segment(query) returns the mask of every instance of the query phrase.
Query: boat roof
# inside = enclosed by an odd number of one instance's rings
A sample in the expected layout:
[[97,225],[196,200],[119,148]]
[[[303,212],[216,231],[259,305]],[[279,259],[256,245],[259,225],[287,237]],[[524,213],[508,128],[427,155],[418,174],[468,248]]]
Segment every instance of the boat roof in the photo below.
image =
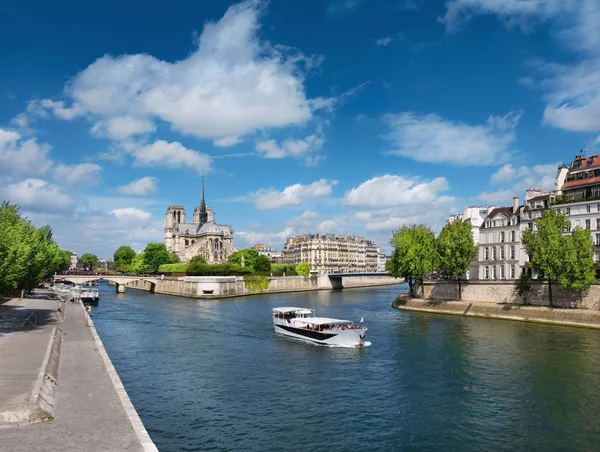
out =
[[309,313],[313,312],[311,310],[307,308],[295,307],[281,307],[277,308],[273,308],[273,312],[278,312],[282,313],[289,312],[296,312]]
[[318,325],[329,324],[343,324],[352,323],[352,321],[339,319],[327,318],[313,317],[315,318],[300,319],[306,323]]

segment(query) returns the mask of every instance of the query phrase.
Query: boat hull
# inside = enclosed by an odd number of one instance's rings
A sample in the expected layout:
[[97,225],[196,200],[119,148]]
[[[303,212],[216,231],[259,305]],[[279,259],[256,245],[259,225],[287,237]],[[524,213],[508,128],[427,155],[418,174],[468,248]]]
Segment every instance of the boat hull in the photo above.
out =
[[343,347],[360,347],[368,345],[365,339],[366,329],[342,330],[333,331],[329,330],[321,331],[313,331],[302,328],[297,328],[290,324],[274,322],[274,331],[278,334],[292,338],[312,343],[326,346]]

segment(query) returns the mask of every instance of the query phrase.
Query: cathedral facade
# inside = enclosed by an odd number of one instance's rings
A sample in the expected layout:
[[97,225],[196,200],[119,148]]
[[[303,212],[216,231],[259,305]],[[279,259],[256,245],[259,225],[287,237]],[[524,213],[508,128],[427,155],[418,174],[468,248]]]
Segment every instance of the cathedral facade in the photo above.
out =
[[188,263],[193,256],[202,255],[207,263],[212,264],[227,262],[228,257],[238,250],[233,246],[233,230],[231,225],[218,225],[215,221],[212,209],[206,207],[204,192],[204,180],[202,180],[201,206],[194,208],[193,219],[192,223],[187,223],[185,207],[177,205],[169,205],[166,213],[165,242],[167,251],[176,253],[182,263]]

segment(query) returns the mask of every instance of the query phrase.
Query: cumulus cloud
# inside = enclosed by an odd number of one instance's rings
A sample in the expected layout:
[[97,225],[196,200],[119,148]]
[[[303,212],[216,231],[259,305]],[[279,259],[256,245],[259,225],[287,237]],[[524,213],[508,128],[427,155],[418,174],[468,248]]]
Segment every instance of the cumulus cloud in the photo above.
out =
[[16,132],[0,129],[0,174],[19,176],[39,176],[47,172],[52,167],[52,162],[48,154],[50,149],[49,145],[44,143],[38,144],[35,138],[23,140],[20,134]]
[[395,40],[390,36],[385,36],[387,37],[380,38],[376,40],[376,43],[377,47],[386,46]]
[[212,160],[210,156],[187,148],[178,142],[169,142],[162,140],[158,140],[151,144],[139,147],[134,147],[132,153],[134,157],[134,164],[145,166],[156,166],[174,168],[188,167],[199,173],[210,171]]
[[331,195],[333,186],[337,184],[337,180],[329,181],[324,178],[309,185],[295,184],[287,187],[281,192],[274,189],[262,189],[251,196],[257,208],[261,210],[270,210],[288,206],[298,206],[309,200],[326,197]]
[[449,186],[447,181],[443,176],[430,181],[421,181],[400,176],[394,175],[383,175],[385,176],[375,177],[364,182],[358,186],[346,192],[342,200],[343,204],[354,207],[365,207],[378,208],[403,205],[428,203],[438,198],[440,194],[449,190]]
[[435,113],[421,116],[411,112],[407,112],[399,114],[387,114],[383,118],[387,133],[382,137],[394,147],[388,153],[410,158],[418,161],[440,163],[449,163],[461,166],[479,166],[492,165],[504,162],[509,158],[512,152],[511,147],[516,138],[516,129],[522,112],[511,112],[503,116],[490,116],[484,125],[471,125],[464,123],[445,119]]
[[67,194],[63,193],[59,187],[41,179],[28,178],[20,182],[9,185],[4,191],[4,197],[13,203],[21,206],[25,212],[31,211],[45,213],[55,213],[66,212],[72,208],[74,201],[72,197]]
[[151,215],[149,212],[144,211],[140,209],[130,207],[128,208],[124,208],[116,209],[110,212],[117,220],[122,221],[144,221],[150,219]]
[[143,178],[135,180],[126,185],[118,187],[117,190],[121,193],[127,194],[144,195],[151,194],[155,192],[157,188],[156,186],[158,181],[158,179],[154,177],[143,177]]
[[244,231],[234,232],[236,246],[239,248],[244,247],[250,247],[259,243],[261,243],[269,247],[276,249],[282,249],[283,244],[288,237],[292,237],[294,234],[294,229],[290,227],[286,227],[281,230],[282,231],[276,232]]
[[510,205],[515,195],[523,199],[526,189],[540,189],[544,191],[548,191],[554,188],[555,180],[557,172],[557,164],[548,164],[536,165],[531,167],[523,166],[516,168],[509,164],[504,166],[492,175],[491,182],[498,185],[511,183],[511,186],[506,186],[492,192],[484,192],[479,195],[479,199],[488,204],[503,204]]
[[314,134],[302,139],[291,140],[293,139],[284,140],[279,146],[275,140],[267,140],[257,143],[256,150],[267,158],[275,159],[287,157],[302,158],[308,166],[316,166],[323,157],[318,154],[325,141],[321,135]]
[[88,163],[82,163],[84,164],[66,165],[57,165],[54,169],[54,178],[59,181],[63,182],[70,185],[81,184],[83,183],[92,185],[97,183],[102,167],[96,164]]
[[237,136],[231,136],[227,137],[224,137],[213,141],[214,146],[219,147],[229,147],[243,142],[243,139],[242,139]]
[[72,104],[68,107],[56,102],[51,106],[47,100],[39,102],[40,108],[58,114],[65,115],[65,108],[73,114],[84,115],[94,122],[94,131],[120,141],[132,135],[153,131],[157,120],[164,121],[179,132],[201,138],[214,139],[217,146],[231,145],[236,137],[241,137],[254,131],[303,124],[312,118],[312,110],[304,88],[304,75],[320,60],[309,58],[292,49],[260,40],[258,35],[263,2],[249,0],[231,6],[219,21],[206,23],[197,43],[197,47],[188,57],[176,62],[164,61],[147,54],[139,54],[101,57],[71,79],[64,89]]

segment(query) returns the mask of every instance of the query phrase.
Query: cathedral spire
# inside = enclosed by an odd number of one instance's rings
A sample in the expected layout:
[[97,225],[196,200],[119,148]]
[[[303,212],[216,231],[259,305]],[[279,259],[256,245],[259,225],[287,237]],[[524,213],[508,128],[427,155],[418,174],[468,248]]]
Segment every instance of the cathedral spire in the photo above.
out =
[[202,174],[202,181],[201,198],[199,216],[199,222],[198,226],[199,228],[208,221],[208,217],[205,200],[204,182],[204,178]]

